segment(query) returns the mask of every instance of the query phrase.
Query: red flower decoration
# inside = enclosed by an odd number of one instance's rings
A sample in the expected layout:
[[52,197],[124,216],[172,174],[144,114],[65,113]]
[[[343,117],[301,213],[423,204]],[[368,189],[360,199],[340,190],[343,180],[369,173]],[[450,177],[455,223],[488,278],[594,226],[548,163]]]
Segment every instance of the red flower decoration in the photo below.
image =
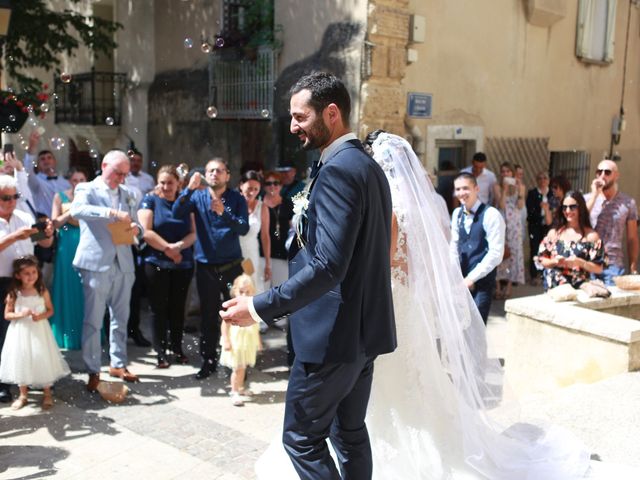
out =
[[46,83],[42,85],[42,87],[44,90],[48,89],[49,85],[48,87],[48,83],[47,85]]
[[16,101],[16,105],[19,107],[23,107],[24,103],[21,101]]

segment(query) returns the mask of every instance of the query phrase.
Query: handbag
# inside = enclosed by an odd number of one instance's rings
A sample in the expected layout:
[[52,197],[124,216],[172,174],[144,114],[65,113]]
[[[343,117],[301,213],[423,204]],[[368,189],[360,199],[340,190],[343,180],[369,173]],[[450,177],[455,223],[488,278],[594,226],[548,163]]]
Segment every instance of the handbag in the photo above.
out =
[[241,266],[244,273],[250,276],[255,272],[255,269],[252,261],[250,258],[246,258],[241,262]]

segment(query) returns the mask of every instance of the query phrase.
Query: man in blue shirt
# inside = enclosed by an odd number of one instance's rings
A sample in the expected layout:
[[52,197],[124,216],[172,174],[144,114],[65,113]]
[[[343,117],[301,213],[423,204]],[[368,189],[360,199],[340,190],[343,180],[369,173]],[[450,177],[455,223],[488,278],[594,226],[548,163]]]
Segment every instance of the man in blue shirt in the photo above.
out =
[[173,207],[174,216],[179,217],[195,212],[197,242],[195,246],[196,274],[196,284],[200,299],[201,317],[201,326],[200,351],[203,361],[202,367],[196,375],[197,380],[207,378],[217,367],[217,349],[220,337],[220,321],[218,313],[221,308],[221,296],[225,299],[230,299],[229,288],[236,277],[242,274],[241,262],[243,258],[238,237],[249,232],[248,209],[245,199],[239,192],[227,188],[230,176],[227,164],[222,158],[214,158],[207,163],[205,170],[205,177],[207,188],[199,189],[203,182],[200,173],[194,173],[187,187],[178,198]]

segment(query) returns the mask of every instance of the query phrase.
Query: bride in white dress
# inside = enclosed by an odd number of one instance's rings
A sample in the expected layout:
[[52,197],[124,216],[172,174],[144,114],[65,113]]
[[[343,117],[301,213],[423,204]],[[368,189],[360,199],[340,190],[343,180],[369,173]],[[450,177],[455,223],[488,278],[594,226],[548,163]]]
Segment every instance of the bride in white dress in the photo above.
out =
[[[450,257],[448,243],[448,214],[410,145],[399,136],[374,131],[367,139],[374,157],[386,173],[391,188],[394,213],[395,250],[392,254],[393,293],[399,346],[394,353],[377,357],[367,421],[374,461],[373,478],[379,480],[451,480],[484,479],[519,480],[562,480],[586,478],[589,468],[589,453],[571,433],[560,428],[527,424],[514,424],[506,428],[491,420],[488,413],[501,401],[501,368],[498,362],[487,358],[485,326],[464,283],[457,260]],[[297,479],[278,438],[256,463],[258,479]]]

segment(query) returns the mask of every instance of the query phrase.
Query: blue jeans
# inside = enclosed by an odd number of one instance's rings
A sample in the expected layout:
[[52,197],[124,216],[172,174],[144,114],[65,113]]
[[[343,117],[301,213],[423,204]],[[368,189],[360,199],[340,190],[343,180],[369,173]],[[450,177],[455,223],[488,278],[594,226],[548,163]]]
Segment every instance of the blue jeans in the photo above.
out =
[[615,286],[613,279],[613,277],[620,276],[625,274],[625,267],[616,265],[610,265],[603,270],[602,274],[596,276],[596,278],[600,279],[608,286]]

